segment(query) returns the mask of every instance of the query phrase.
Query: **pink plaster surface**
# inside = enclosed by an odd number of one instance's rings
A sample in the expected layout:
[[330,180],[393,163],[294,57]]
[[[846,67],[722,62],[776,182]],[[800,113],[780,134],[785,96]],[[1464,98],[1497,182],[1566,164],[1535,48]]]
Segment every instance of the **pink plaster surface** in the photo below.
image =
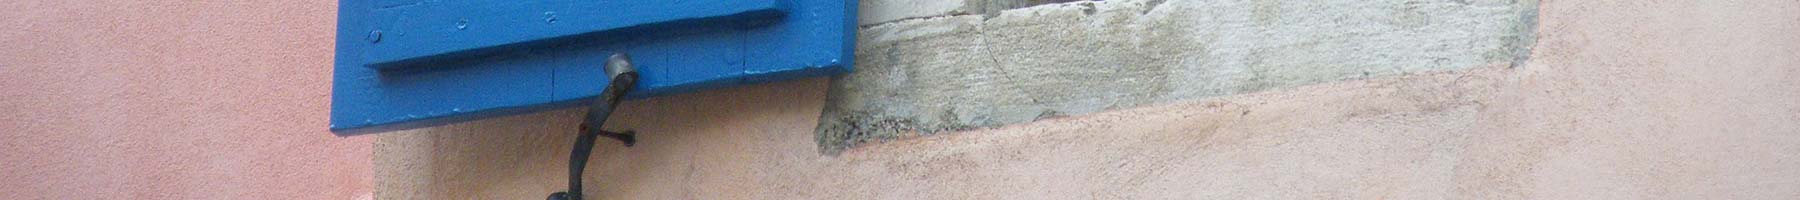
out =
[[[1644,1],[1624,0],[1544,1],[1532,60],[1513,68],[1504,63],[1472,69],[1339,82],[1041,120],[1036,122],[934,135],[865,145],[836,155],[819,155],[814,133],[829,84],[823,79],[757,85],[627,102],[608,124],[612,130],[637,130],[639,142],[630,149],[606,139],[594,150],[584,179],[590,199],[1766,199],[1800,199],[1800,0]],[[564,188],[567,153],[581,110],[572,109],[379,135],[376,144],[377,196],[398,199],[534,199]]]
[[4,199],[345,199],[368,198],[371,193],[371,137],[338,138],[327,133],[335,1],[151,1],[129,0],[7,0],[0,5],[0,75],[0,135],[0,193]]

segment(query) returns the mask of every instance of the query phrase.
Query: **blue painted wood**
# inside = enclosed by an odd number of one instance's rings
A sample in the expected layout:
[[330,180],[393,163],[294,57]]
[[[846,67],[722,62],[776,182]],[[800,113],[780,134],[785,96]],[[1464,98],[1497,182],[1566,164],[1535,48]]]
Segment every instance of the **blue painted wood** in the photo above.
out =
[[733,86],[846,73],[852,69],[856,4],[855,0],[691,0],[687,1],[497,0],[444,1],[432,0],[340,0],[330,130],[342,136],[412,128],[580,105],[599,93],[608,81],[602,66],[609,54],[619,52],[631,54],[642,78],[628,98],[633,99]]
[[375,19],[394,19],[406,22],[393,24],[379,29],[383,34],[381,40],[371,45],[364,58],[372,68],[397,68],[434,60],[478,56],[484,53],[555,44],[612,32],[663,32],[668,29],[716,28],[707,26],[745,26],[762,25],[768,23],[752,23],[777,20],[785,12],[778,0],[684,1],[598,1],[592,0],[570,1],[464,1],[430,2],[417,1],[378,8],[371,13]]

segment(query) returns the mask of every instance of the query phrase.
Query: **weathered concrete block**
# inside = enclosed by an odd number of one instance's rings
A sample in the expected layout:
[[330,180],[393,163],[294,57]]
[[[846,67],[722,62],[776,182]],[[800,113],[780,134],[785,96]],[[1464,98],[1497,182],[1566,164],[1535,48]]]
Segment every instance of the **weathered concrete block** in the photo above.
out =
[[1076,1],[1078,0],[860,0],[859,5],[859,26],[867,26],[898,21],[902,20],[961,15],[985,15],[991,17],[998,14],[1003,10],[1018,8],[1036,5]]
[[[1337,0],[1315,1],[1243,0],[1210,1],[1182,0],[1132,0],[1122,1],[1061,3],[1001,11],[993,15],[930,11],[920,13],[954,13],[946,16],[882,22],[860,29],[856,73],[834,79],[817,138],[825,151],[834,151],[866,140],[1032,121],[1036,119],[1177,100],[1243,93],[1331,81],[1424,71],[1461,69],[1523,60],[1534,37],[1537,1],[1528,0],[1419,1],[1415,0]],[[884,1],[865,1],[864,12],[877,12]],[[951,7],[921,3],[914,6]]]
[[966,14],[970,13],[968,8],[969,3],[978,0],[929,0],[925,1],[917,0],[860,0],[859,4],[858,17],[859,25],[865,26],[913,18],[920,18]]

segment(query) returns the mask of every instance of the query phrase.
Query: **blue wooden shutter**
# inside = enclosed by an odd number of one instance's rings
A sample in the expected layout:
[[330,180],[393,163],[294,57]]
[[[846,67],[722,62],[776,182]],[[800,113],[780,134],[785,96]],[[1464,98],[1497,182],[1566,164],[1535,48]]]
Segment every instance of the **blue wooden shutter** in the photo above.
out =
[[642,78],[628,98],[639,98],[738,85],[838,74],[850,71],[855,35],[855,0],[368,0],[340,0],[330,130],[343,136],[435,125],[578,105],[598,94],[608,81],[602,66],[608,55],[616,52],[631,54]]

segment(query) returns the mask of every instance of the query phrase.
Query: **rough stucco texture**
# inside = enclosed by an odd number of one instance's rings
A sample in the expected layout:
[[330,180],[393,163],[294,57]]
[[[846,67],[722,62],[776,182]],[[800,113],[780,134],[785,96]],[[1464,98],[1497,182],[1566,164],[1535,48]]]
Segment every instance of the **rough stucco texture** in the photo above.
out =
[[1522,60],[1527,56],[1537,16],[1537,0],[1424,1],[1390,0],[1277,1],[1271,0],[1200,1],[1196,0],[1126,0],[1118,1],[1061,3],[1001,11],[994,15],[958,15],[915,18],[865,26],[859,33],[857,72],[833,81],[818,140],[828,153],[864,141],[926,133],[1027,122],[1046,117],[1089,113],[1103,110],[1336,81],[1436,70],[1454,70]]
[[128,0],[0,0],[0,78],[0,158],[0,193],[7,199],[348,199],[371,197],[371,137],[338,138],[326,131],[335,1],[150,1]]
[[[1515,68],[1502,63],[1457,71],[1423,73],[1338,82],[1054,118],[1028,123],[903,139],[853,148],[837,155],[820,155],[811,139],[829,83],[820,79],[730,89],[628,102],[611,129],[636,129],[642,137],[639,146],[627,148],[603,141],[589,164],[588,193],[600,199],[1387,199],[1793,199],[1800,192],[1800,124],[1800,55],[1800,2],[1775,0],[1667,1],[1544,1],[1538,40],[1531,60]],[[563,187],[563,167],[579,110],[564,110],[378,136],[377,149],[378,196],[389,198],[467,198],[536,199]]]
[[1000,14],[1000,11],[1037,5],[1077,1],[1081,0],[859,0],[858,26],[869,26],[903,20],[918,19],[957,15],[983,15],[991,17]]

